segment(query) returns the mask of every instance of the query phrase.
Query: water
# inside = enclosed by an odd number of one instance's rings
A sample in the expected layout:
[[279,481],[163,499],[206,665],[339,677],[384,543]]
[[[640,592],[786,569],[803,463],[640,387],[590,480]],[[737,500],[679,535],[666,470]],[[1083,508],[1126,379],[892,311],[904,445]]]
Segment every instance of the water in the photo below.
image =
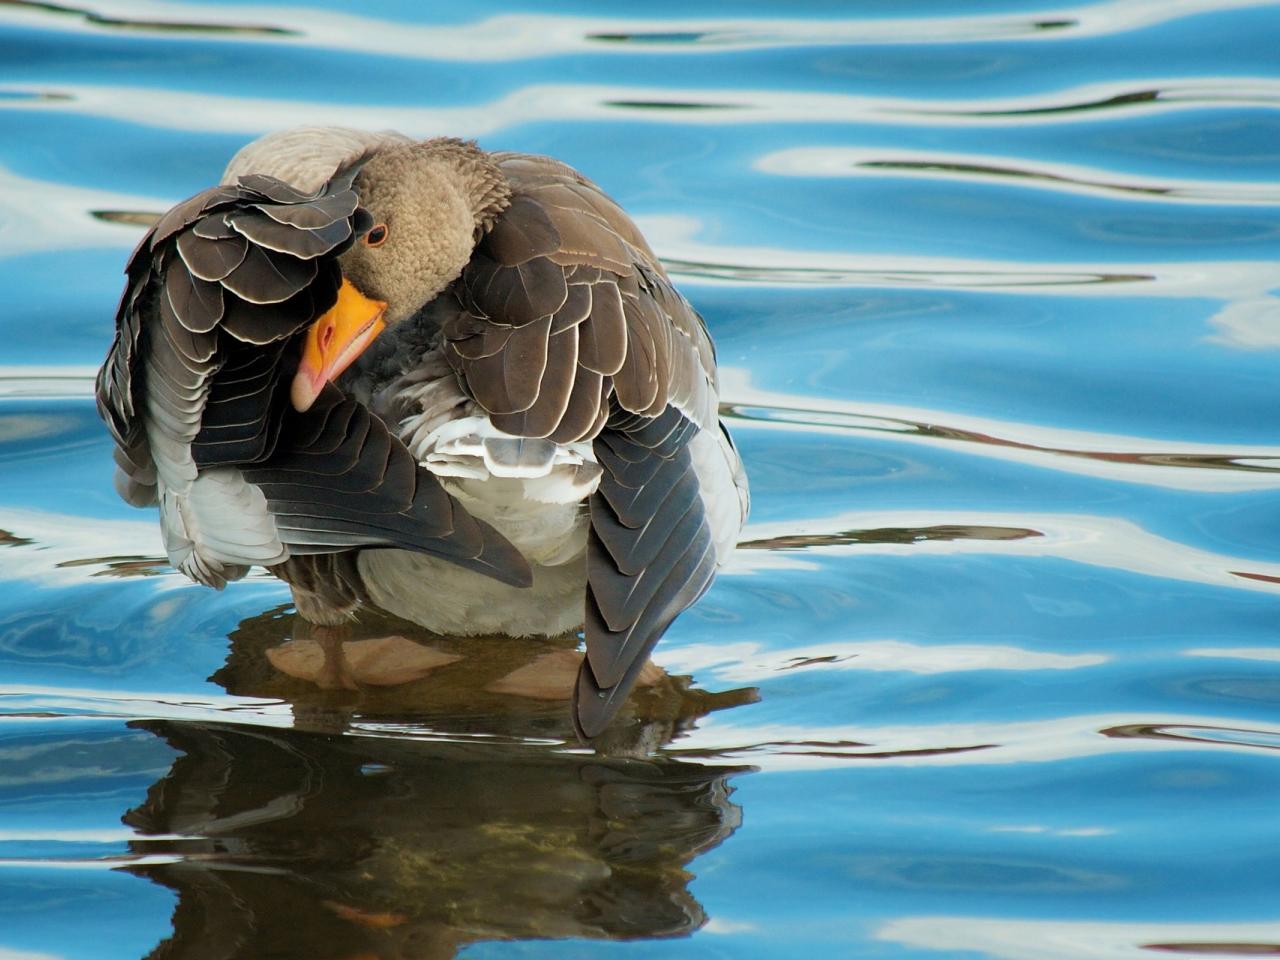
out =
[[[826,3],[508,3],[490,6],[316,3],[311,6],[102,1],[83,8],[12,0],[0,7],[0,625],[0,958],[847,957],[1029,960],[1280,953],[1280,762],[1280,439],[1276,351],[1280,346],[1280,6],[1248,0],[1112,0],[1063,8],[1017,0]],[[634,213],[718,338],[728,413],[753,480],[754,512],[737,559],[659,647],[655,680],[598,755],[573,743],[563,699],[573,651],[550,644],[440,642],[375,622],[344,650],[324,649],[293,618],[283,586],[259,575],[218,594],[186,583],[165,566],[153,516],[126,508],[110,489],[110,448],[89,397],[138,221],[212,182],[237,146],[266,130],[309,121],[477,136],[485,146],[553,153],[589,173]]]

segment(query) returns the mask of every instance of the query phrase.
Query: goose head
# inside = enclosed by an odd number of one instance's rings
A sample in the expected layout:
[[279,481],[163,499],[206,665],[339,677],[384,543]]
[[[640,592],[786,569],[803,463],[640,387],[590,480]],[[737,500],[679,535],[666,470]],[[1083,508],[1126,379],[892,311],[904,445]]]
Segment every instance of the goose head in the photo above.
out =
[[372,224],[338,260],[344,278],[335,305],[309,327],[300,363],[291,388],[293,407],[305,412],[328,381],[335,379],[385,330],[409,319],[453,282],[470,260],[476,241],[509,203],[510,191],[495,163],[473,143],[444,138],[415,143],[393,144],[373,149],[354,184],[361,203]]

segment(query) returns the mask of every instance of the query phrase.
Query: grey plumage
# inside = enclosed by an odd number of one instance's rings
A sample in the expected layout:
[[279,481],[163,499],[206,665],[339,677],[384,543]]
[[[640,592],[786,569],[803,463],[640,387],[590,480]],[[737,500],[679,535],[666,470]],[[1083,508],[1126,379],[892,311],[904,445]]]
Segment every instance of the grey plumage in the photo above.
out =
[[465,309],[444,322],[444,354],[496,428],[518,436],[547,437],[561,443],[590,440],[605,475],[591,501],[584,615],[587,653],[577,690],[576,715],[581,731],[592,737],[606,726],[669,622],[707,589],[719,559],[686,443],[697,429],[718,430],[713,348],[701,318],[677,292],[627,216],[590,183],[563,164],[523,155],[499,155],[498,162],[512,189],[511,202],[479,244],[451,292]]
[[334,302],[341,277],[336,261],[368,219],[356,216],[355,168],[340,173],[312,196],[266,176],[244,176],[239,184],[206,191],[167,214],[136,252],[128,267],[129,282],[117,318],[117,335],[98,379],[98,404],[117,441],[122,492],[130,502],[159,501],[170,559],[194,578],[217,587],[243,573],[250,563],[279,564],[294,556],[387,546],[430,553],[508,583],[528,582],[528,564],[498,532],[471,517],[366,409],[329,386],[311,409],[299,414],[287,405],[287,381],[296,366],[301,332]]
[[[98,379],[98,404],[116,439],[121,493],[132,503],[159,502],[170,558],[194,578],[218,587],[259,562],[290,583],[301,614],[333,621],[370,602],[450,632],[550,633],[583,624],[587,649],[575,700],[575,720],[584,736],[598,735],[619,708],[651,650],[675,617],[703,593],[732,545],[747,508],[740,461],[719,424],[714,350],[701,318],[678,292],[630,218],[591,182],[557,160],[511,153],[488,154],[460,141],[407,142],[398,135],[316,130],[269,137],[238,154],[231,183],[205,191],[166,214],[134,253],[117,318],[117,336]],[[288,383],[300,356],[302,331],[334,303],[343,277],[387,305],[388,332],[301,414],[290,405]],[[355,243],[375,221],[393,225],[384,252]]]

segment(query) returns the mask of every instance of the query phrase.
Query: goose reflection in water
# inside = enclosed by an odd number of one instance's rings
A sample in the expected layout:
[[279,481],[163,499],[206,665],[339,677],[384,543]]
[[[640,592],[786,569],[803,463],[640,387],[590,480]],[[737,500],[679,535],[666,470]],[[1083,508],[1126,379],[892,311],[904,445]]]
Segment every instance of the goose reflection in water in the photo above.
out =
[[[711,695],[651,666],[626,716],[592,752],[563,750],[574,737],[566,706],[579,663],[572,641],[494,645],[434,637],[401,622],[362,623],[344,638],[329,632],[291,637],[301,624],[294,616],[270,613],[245,621],[233,634],[231,655],[215,677],[231,694],[287,698],[296,716],[294,729],[171,720],[134,721],[182,754],[123,821],[140,835],[132,847],[144,858],[130,870],[176,892],[172,934],[151,952],[152,958],[448,958],[472,941],[567,937],[625,939],[686,936],[706,922],[704,911],[688,889],[690,861],[731,835],[742,819],[728,780],[745,767],[712,766],[641,754],[666,742],[701,715],[755,699],[752,688]],[[332,735],[346,728],[391,728],[408,722],[439,733],[441,738]]]

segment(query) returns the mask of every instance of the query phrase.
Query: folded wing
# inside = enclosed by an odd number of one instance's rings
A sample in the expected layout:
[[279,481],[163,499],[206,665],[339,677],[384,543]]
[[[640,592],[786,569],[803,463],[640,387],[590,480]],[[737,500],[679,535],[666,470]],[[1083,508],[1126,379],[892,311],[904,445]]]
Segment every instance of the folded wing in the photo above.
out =
[[166,546],[174,564],[198,581],[217,586],[242,575],[250,564],[276,565],[293,556],[329,553],[369,546],[395,546],[441,556],[510,583],[528,583],[528,564],[504,538],[466,513],[366,408],[329,387],[307,413],[297,413],[288,402],[288,385],[297,363],[303,330],[334,303],[341,280],[337,258],[369,224],[352,188],[355,166],[339,173],[315,194],[305,194],[274,178],[253,175],[204,192],[171,210],[144,239],[130,260],[114,341],[98,377],[97,404],[117,443],[118,486],[129,503],[159,503]]
[[544,158],[506,153],[498,160],[513,189],[512,203],[481,242],[453,291],[463,309],[447,317],[443,327],[445,354],[465,386],[499,429],[522,437],[546,437],[558,443],[590,440],[604,476],[591,498],[585,612],[587,656],[579,676],[574,712],[582,734],[597,735],[621,705],[651,650],[673,619],[707,589],[725,547],[737,532],[712,530],[695,440],[700,433],[719,438],[714,350],[701,318],[677,292],[631,220],[594,185],[563,164]]

